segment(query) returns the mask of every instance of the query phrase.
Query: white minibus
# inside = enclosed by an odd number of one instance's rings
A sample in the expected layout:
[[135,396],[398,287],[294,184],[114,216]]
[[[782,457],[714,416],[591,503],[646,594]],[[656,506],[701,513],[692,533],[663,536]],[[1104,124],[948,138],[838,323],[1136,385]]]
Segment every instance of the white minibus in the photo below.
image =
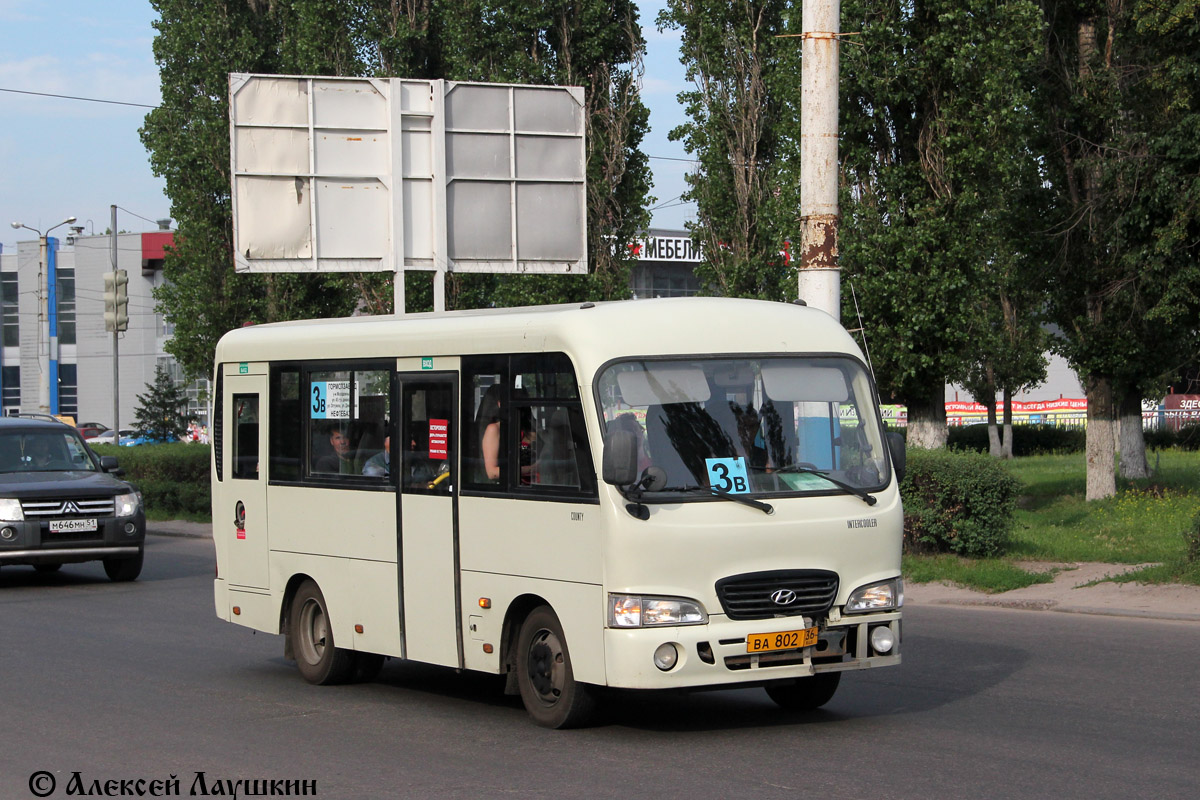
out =
[[801,305],[737,299],[662,299],[279,323],[232,330],[217,344],[213,411],[212,514],[217,563],[214,606],[221,619],[282,636],[304,679],[319,685],[372,678],[386,657],[503,675],[534,721],[548,727],[575,727],[589,720],[604,687],[639,689],[763,686],[777,704],[796,711],[816,708],[832,698],[843,672],[900,664],[902,511],[898,485],[904,447],[882,425],[874,383],[853,339],[830,315]]

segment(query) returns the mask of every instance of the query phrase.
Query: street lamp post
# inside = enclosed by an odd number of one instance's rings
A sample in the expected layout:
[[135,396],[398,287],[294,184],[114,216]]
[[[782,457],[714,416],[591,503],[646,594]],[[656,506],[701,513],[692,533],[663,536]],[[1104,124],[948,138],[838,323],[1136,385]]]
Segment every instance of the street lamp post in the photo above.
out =
[[[38,333],[39,397],[39,412],[50,414],[50,391],[49,386],[52,339],[51,332],[44,329],[49,318],[48,309],[48,240],[50,232],[56,228],[76,221],[76,216],[70,216],[43,232],[20,222],[12,222],[11,226],[15,229],[25,228],[38,234],[39,240],[38,290],[39,302]],[[45,345],[42,344],[44,336]]]

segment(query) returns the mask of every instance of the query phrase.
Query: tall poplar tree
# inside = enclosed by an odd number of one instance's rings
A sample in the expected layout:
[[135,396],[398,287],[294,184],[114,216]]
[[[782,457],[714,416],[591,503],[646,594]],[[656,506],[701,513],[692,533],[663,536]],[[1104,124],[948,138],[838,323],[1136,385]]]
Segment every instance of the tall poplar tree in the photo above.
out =
[[1122,460],[1131,474],[1146,474],[1141,438],[1140,401],[1144,393],[1161,391],[1195,351],[1200,273],[1196,261],[1200,232],[1200,53],[1194,45],[1200,29],[1200,4],[1195,0],[1174,3],[1075,0],[1043,3],[1048,22],[1042,91],[1052,140],[1047,165],[1056,197],[1055,240],[1059,250],[1049,308],[1064,334],[1058,346],[1082,378],[1088,396],[1087,461],[1087,499],[1098,499],[1115,494],[1116,417],[1122,405],[1130,422],[1122,427]]
[[946,442],[944,384],[968,375],[984,340],[999,354],[1006,329],[1004,314],[990,311],[1002,304],[1005,286],[1021,280],[1012,271],[1027,263],[1028,201],[1036,201],[1037,157],[1031,149],[1032,89],[1042,18],[1033,0],[919,0],[903,3],[844,0],[841,30],[855,33],[842,45],[840,118],[842,175],[840,247],[844,286],[856,293],[881,393],[908,404],[910,444],[933,448]]
[[780,152],[786,114],[798,121],[799,85],[799,41],[782,39],[788,10],[800,6],[776,0],[670,0],[658,19],[658,26],[681,31],[681,60],[694,87],[678,95],[691,120],[670,132],[698,160],[697,170],[686,178],[688,189],[683,198],[697,203],[697,221],[691,227],[692,236],[704,246],[705,259],[695,270],[708,292],[720,295],[779,299],[795,295],[793,276],[779,254],[790,228],[781,212]]
[[295,72],[301,66],[332,68],[331,62],[346,57],[346,42],[326,37],[326,28],[303,9],[328,4],[229,0],[196,3],[189,0],[151,0],[159,16],[153,50],[161,75],[162,104],[148,114],[140,134],[155,173],[163,177],[178,231],[163,268],[167,281],[154,294],[174,333],[166,347],[191,377],[209,373],[216,341],[225,332],[248,322],[264,322],[298,317],[346,315],[353,309],[355,298],[342,277],[318,275],[246,275],[233,272],[228,96],[228,72]]

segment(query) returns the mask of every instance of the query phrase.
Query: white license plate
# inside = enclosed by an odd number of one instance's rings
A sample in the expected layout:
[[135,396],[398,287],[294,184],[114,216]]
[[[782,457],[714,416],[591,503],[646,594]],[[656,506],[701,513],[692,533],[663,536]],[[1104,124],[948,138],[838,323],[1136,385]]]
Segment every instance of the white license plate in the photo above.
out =
[[49,530],[52,532],[78,532],[97,531],[98,525],[96,519],[72,519],[70,520],[53,520],[49,522]]

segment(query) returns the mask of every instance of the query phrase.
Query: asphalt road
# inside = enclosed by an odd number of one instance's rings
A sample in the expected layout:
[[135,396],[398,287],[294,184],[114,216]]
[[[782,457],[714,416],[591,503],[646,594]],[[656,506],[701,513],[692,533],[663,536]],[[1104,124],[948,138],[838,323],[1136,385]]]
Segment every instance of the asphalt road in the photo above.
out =
[[[70,566],[49,577],[22,566],[0,568],[0,800],[31,797],[30,777],[43,770],[55,781],[50,797],[65,797],[75,771],[84,789],[115,781],[179,779],[178,795],[188,796],[200,771],[210,796],[217,781],[314,780],[318,798],[442,797],[789,798],[1141,798],[1195,797],[1200,788],[1200,624],[1021,611],[916,605],[906,608],[903,666],[846,676],[836,698],[822,711],[804,715],[783,714],[758,689],[688,694],[621,693],[607,698],[607,722],[583,731],[554,732],[532,726],[516,698],[503,697],[496,679],[389,661],[376,683],[343,687],[311,687],[282,656],[282,640],[221,622],[213,616],[211,540],[150,536],[143,578],[132,584],[109,584],[98,564]],[[47,776],[36,777],[36,789],[49,787]]]

